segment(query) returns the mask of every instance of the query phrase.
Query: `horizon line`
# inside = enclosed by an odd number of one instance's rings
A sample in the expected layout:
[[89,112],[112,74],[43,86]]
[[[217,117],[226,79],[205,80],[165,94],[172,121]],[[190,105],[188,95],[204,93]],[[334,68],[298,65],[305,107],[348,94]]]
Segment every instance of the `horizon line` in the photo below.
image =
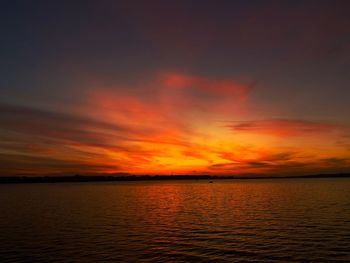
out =
[[107,182],[138,181],[151,181],[182,180],[218,180],[241,179],[245,180],[266,179],[296,179],[339,178],[350,178],[350,173],[335,173],[333,174],[321,174],[299,175],[273,176],[237,176],[207,175],[130,175],[119,176],[111,175],[79,175],[81,174],[54,176],[50,175],[38,176],[0,176],[0,184],[32,183],[54,183],[77,182]]

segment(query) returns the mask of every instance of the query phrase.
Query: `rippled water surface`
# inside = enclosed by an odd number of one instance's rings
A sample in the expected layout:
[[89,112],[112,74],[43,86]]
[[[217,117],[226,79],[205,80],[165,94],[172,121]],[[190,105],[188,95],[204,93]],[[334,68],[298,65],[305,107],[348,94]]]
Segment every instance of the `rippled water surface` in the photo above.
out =
[[206,181],[186,181],[95,183],[0,185],[0,262],[91,262],[100,261],[123,262],[209,262],[268,261],[296,262],[332,260],[350,261],[350,179],[284,179],[282,180],[239,180],[215,181],[211,184]]

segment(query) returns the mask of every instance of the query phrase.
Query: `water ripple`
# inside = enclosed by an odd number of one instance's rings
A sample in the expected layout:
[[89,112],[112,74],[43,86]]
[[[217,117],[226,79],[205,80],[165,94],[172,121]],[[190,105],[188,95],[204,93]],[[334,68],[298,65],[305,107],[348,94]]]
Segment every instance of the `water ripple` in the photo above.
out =
[[203,181],[167,182],[100,183],[45,185],[0,185],[0,262],[159,262],[293,262],[350,261],[350,179],[329,179],[307,180],[300,180],[217,181],[212,184]]

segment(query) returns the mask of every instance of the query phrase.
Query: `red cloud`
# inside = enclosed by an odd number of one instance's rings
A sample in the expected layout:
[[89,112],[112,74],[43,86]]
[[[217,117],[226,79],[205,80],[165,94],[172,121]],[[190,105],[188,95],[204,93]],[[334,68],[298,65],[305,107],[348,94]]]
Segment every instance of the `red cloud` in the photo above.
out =
[[225,114],[231,112],[243,112],[247,109],[246,105],[252,86],[250,85],[239,83],[230,79],[221,79],[204,77],[184,74],[180,74],[175,72],[163,72],[159,75],[158,84],[161,88],[161,99],[167,106],[172,105],[176,107],[171,109],[176,112],[182,109],[187,112],[195,111],[208,112],[215,114]]
[[231,79],[211,78],[174,72],[160,72],[149,79],[142,82],[142,85],[138,85],[131,87],[122,87],[118,86],[102,89],[100,85],[91,89],[88,95],[94,104],[97,104],[97,110],[103,108],[105,112],[113,112],[112,118],[122,119],[127,122],[148,120],[157,121],[170,121],[179,123],[190,114],[200,112],[221,115],[228,112],[241,112],[246,110],[245,104],[249,96],[251,90],[251,86],[237,82]]

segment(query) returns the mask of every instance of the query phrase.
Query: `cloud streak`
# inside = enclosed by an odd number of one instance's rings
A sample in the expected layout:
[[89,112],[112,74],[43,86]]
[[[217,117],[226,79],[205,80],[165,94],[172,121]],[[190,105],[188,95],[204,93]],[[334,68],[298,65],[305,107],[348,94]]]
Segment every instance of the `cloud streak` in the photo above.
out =
[[[232,122],[223,126],[222,121],[249,114],[248,107],[252,90],[251,85],[241,83],[231,79],[214,78],[163,71],[149,77],[140,85],[122,87],[118,85],[104,87],[94,81],[82,96],[84,102],[78,104],[66,111],[59,112],[37,108],[12,105],[0,105],[0,174],[20,174],[25,172],[30,174],[59,173],[104,173],[127,172],[138,174],[168,174],[172,173],[187,174],[209,173],[220,174],[245,173],[281,173],[285,170],[303,173],[307,171],[317,163],[326,171],[340,167],[347,167],[348,153],[347,144],[341,143],[327,144],[322,152],[311,144],[307,150],[303,141],[293,140],[294,146],[287,146],[289,140],[309,136],[325,136],[329,141],[336,140],[337,132],[345,128],[338,124],[298,119],[270,119],[250,121]],[[286,145],[266,140],[266,135],[285,139]],[[247,133],[256,137],[246,138]]]
[[342,125],[335,124],[326,122],[321,122],[304,120],[298,119],[269,119],[267,120],[260,120],[250,121],[234,122],[226,126],[228,128],[235,132],[248,133],[254,133],[268,135],[283,137],[289,137],[311,135],[333,132],[342,128]]

